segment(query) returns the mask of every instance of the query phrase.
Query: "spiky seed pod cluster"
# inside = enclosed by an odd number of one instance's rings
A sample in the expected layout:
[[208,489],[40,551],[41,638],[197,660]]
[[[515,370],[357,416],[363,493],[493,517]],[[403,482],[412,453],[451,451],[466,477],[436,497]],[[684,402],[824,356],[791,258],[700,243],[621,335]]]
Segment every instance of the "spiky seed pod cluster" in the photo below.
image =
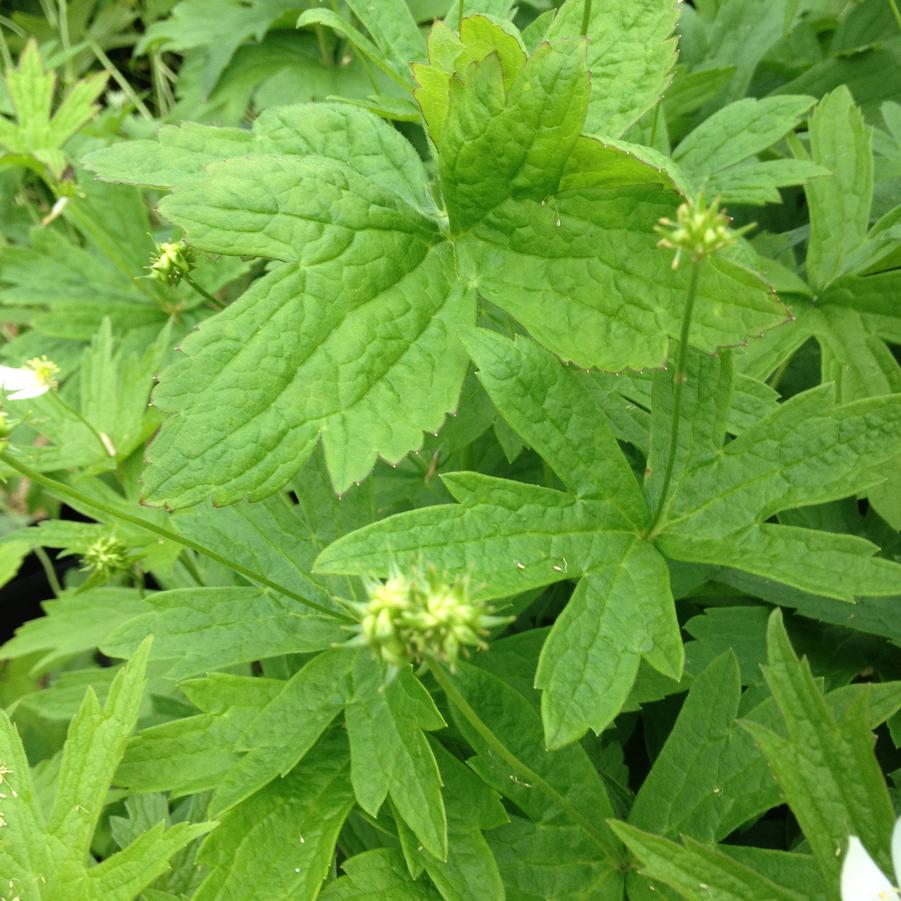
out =
[[95,540],[85,551],[82,556],[81,569],[98,577],[108,577],[116,572],[126,569],[129,563],[127,547],[120,541],[113,536],[105,536]]
[[402,574],[396,571],[386,582],[374,581],[368,584],[369,601],[354,605],[360,614],[360,624],[354,628],[358,634],[347,643],[354,646],[369,646],[375,655],[395,670],[412,662],[422,662],[434,659],[453,667],[461,654],[466,655],[471,648],[483,649],[487,647],[485,639],[493,627],[509,622],[508,618],[494,616],[489,606],[472,598],[466,577],[458,577],[450,581],[433,569]]
[[693,200],[688,200],[678,207],[675,222],[667,218],[660,219],[655,231],[662,236],[657,247],[676,250],[671,268],[678,268],[683,254],[690,259],[699,260],[712,255],[724,248],[736,243],[738,238],[754,226],[749,225],[737,230],[731,228],[731,218],[719,208],[718,197],[707,205],[703,193]]
[[149,278],[171,286],[177,285],[193,268],[193,253],[184,241],[164,242],[157,245],[157,251],[151,258]]

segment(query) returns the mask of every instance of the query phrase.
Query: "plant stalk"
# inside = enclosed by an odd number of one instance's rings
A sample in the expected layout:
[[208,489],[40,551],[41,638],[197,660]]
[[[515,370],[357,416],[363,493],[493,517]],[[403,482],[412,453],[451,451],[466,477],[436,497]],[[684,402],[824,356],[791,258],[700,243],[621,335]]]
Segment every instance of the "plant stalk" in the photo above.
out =
[[583,14],[580,31],[580,35],[584,37],[587,36],[592,10],[592,0],[584,0]]
[[269,588],[327,616],[352,622],[351,618],[301,596],[289,588],[273,581],[264,575],[226,558],[211,548],[166,528],[92,498],[65,484],[36,471],[10,454],[7,449],[0,453],[0,460],[33,482],[41,485],[53,494],[63,499],[70,499],[82,505],[144,529],[200,553],[232,570],[250,581]]
[[515,774],[528,784],[537,788],[549,798],[553,803],[570,817],[602,851],[605,857],[609,858],[613,857],[612,849],[613,843],[583,814],[572,805],[567,798],[508,749],[480,717],[457,688],[448,672],[436,660],[430,660],[429,668],[448,700],[461,714],[470,725],[484,740],[493,752],[506,763]]
[[202,297],[217,310],[221,310],[225,309],[225,305],[219,300],[205,289],[189,274],[186,273],[182,276],[187,283],[196,293]]
[[646,538],[653,538],[668,505],[670,488],[677,451],[681,419],[681,408],[684,384],[687,378],[686,365],[689,337],[702,260],[698,258],[692,258],[687,297],[682,319],[677,357],[674,373],[674,397],[669,446],[663,482],[652,520],[646,532]]
[[63,592],[63,590],[59,581],[53,564],[49,556],[42,547],[36,546],[33,551],[44,571],[46,579],[55,598],[59,598]]

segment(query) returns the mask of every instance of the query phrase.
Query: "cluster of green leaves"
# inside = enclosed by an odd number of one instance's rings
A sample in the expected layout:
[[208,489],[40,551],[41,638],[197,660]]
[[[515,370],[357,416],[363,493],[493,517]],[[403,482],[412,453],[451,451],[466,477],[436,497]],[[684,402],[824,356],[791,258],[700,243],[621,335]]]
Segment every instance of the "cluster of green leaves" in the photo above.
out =
[[[9,582],[32,551],[45,563],[115,545],[115,566],[68,569],[53,598],[0,649],[0,893],[23,899],[523,899],[835,899],[848,836],[857,835],[886,873],[901,770],[901,563],[901,371],[899,367],[901,258],[901,20],[884,0],[775,0],[765,16],[745,0],[564,0],[563,4],[351,0],[328,7],[284,1],[148,3],[140,22],[117,4],[86,0],[49,7],[46,21],[16,11],[0,103],[0,293],[7,365],[47,353],[62,367],[60,390],[4,405],[9,435],[0,470],[9,481],[0,534],[0,578]],[[471,659],[389,670],[368,648],[346,644],[372,579],[429,566],[508,618]],[[750,233],[719,253],[675,268],[654,227],[704,196],[718,195]],[[155,239],[188,243],[194,270],[177,285],[145,278]]]

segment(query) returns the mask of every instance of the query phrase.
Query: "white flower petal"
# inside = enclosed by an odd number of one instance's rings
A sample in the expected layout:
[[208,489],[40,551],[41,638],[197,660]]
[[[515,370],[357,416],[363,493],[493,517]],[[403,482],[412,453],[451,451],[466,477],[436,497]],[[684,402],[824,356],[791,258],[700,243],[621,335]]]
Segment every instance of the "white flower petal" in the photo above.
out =
[[39,384],[24,387],[12,394],[8,395],[8,400],[24,400],[34,398],[43,395],[49,390],[49,386],[44,384]]
[[30,369],[23,369],[4,366],[0,366],[0,388],[10,391],[14,391],[37,386],[41,384],[37,376],[37,373]]
[[841,875],[841,901],[884,901],[884,899],[893,897],[893,886],[877,866],[856,836],[850,836],[847,852],[843,863]]
[[891,843],[891,852],[896,883],[901,885],[901,816],[896,821],[893,831]]

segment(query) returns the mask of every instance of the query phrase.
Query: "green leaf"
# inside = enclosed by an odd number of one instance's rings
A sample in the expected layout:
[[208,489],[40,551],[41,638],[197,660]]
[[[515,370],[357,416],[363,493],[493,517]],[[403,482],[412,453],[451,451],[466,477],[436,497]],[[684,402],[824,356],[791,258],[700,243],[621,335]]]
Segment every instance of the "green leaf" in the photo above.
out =
[[154,378],[170,345],[171,326],[164,327],[154,342],[140,355],[127,353],[121,346],[114,351],[111,319],[104,318],[89,348],[84,352],[80,369],[80,408],[82,416],[99,434],[108,454],[118,461],[124,461],[150,436],[158,424],[155,417],[147,415],[148,402]]
[[320,896],[323,901],[360,901],[378,898],[390,898],[395,901],[438,901],[442,896],[425,880],[414,881],[410,876],[401,853],[395,849],[379,848],[353,856],[340,865],[345,874],[327,886]]
[[688,839],[681,845],[623,823],[613,822],[610,827],[627,845],[640,861],[644,873],[667,884],[686,897],[702,897],[707,894],[723,901],[758,901],[763,898],[779,901],[802,901],[806,896],[781,887],[752,869],[739,863],[716,849]]
[[663,535],[659,540],[660,548],[675,559],[698,563],[708,563],[730,566],[813,593],[843,601],[853,602],[857,596],[885,596],[897,594],[901,572],[899,564],[875,555],[879,550],[878,546],[861,537],[768,523],[749,526],[721,539],[701,538],[695,540],[688,534]]
[[812,161],[832,171],[832,177],[814,180],[805,187],[810,213],[810,235],[807,257],[807,279],[815,289],[822,290],[846,271],[846,260],[864,241],[867,233],[873,192],[873,160],[871,148],[872,130],[867,125],[848,88],[840,87],[822,99],[811,117],[810,128]]
[[768,665],[764,674],[785,722],[787,738],[755,723],[744,723],[767,758],[808,841],[826,885],[838,885],[842,850],[846,850],[847,836],[856,834],[885,871],[889,872],[888,849],[894,818],[891,801],[875,754],[867,716],[865,695],[849,705],[841,716],[832,714],[814,681],[806,660],[798,661],[783,626],[780,610],[771,615],[768,632]]
[[255,120],[253,130],[211,127],[187,122],[179,127],[165,126],[160,130],[158,141],[139,141],[115,144],[87,155],[83,164],[104,180],[171,189],[190,184],[203,174],[210,163],[249,156],[320,157],[350,164],[355,171],[390,193],[395,193],[413,206],[426,211],[435,209],[429,196],[423,164],[413,148],[399,133],[368,112],[338,103],[308,103],[276,107],[265,111]]
[[281,680],[216,673],[204,679],[188,680],[179,686],[192,703],[202,711],[199,715],[183,717],[143,730],[129,741],[124,758],[116,773],[116,782],[136,792],[165,791],[173,798],[215,789],[223,783],[224,775],[242,759],[235,747],[249,722],[277,696],[284,686]]
[[84,80],[76,82],[53,115],[51,113],[56,83],[56,75],[46,71],[36,41],[31,37],[20,55],[17,67],[9,70],[6,76],[6,91],[16,116],[16,123],[0,115],[0,145],[6,148],[10,155],[25,154],[37,161],[38,172],[46,168],[53,179],[60,177],[66,165],[66,155],[61,151],[65,144],[100,108],[94,103],[105,88],[108,77],[106,73],[97,73]]
[[249,886],[257,897],[284,898],[316,898],[334,858],[337,837],[353,804],[346,739],[337,733],[323,739],[300,766],[283,779],[274,781],[223,816],[217,830],[203,843],[197,862],[212,869],[193,897],[201,901],[246,895]]
[[[511,197],[541,200],[557,189],[568,158],[582,130],[588,102],[589,79],[584,60],[584,46],[543,44],[506,83],[501,58],[495,52],[471,64],[462,76],[450,80],[448,112],[438,142],[440,175],[452,232],[463,233],[485,218],[486,214]],[[494,164],[489,168],[484,165],[489,156]]]
[[308,612],[306,607],[255,588],[189,588],[157,593],[148,600],[153,611],[136,617],[121,625],[102,642],[104,652],[114,657],[129,657],[145,635],[152,634],[156,637],[150,659],[172,662],[170,675],[176,679],[263,658],[289,653],[307,653],[329,647],[343,635],[337,620]]
[[[615,370],[663,365],[668,357],[669,336],[678,336],[687,288],[687,270],[671,271],[671,257],[658,248],[653,226],[660,218],[673,215],[677,195],[661,191],[659,185],[609,178],[609,158],[623,155],[591,140],[585,153],[570,157],[572,169],[565,172],[559,190],[545,199],[515,198],[501,204],[455,242],[464,272],[483,296],[519,320],[538,341],[564,359],[581,366]],[[770,329],[785,319],[784,307],[772,297],[757,276],[723,259],[714,259],[702,268],[692,344],[709,352]]]
[[646,541],[613,534],[603,543],[602,534],[597,537],[597,550],[608,562],[595,564],[582,580],[554,624],[541,652],[535,683],[542,691],[542,714],[547,748],[558,748],[581,737],[590,728],[598,734],[617,716],[631,689],[642,656],[663,674],[678,681],[681,676],[684,654],[665,561]]
[[444,897],[465,901],[480,901],[485,898],[503,898],[505,894],[504,884],[488,842],[481,832],[506,823],[509,819],[497,795],[468,768],[436,741],[432,746],[439,764],[444,791],[448,822],[448,855],[446,863],[422,850],[412,852],[423,864],[427,872]]
[[508,898],[514,898],[518,901],[545,901],[550,898],[572,901],[587,898],[624,898],[624,876],[606,860],[597,856],[595,847],[578,828],[560,823],[533,822],[514,814],[509,824],[493,830],[487,836],[502,874]]
[[405,0],[349,0],[348,5],[353,13],[372,36],[376,44],[384,55],[393,60],[397,70],[408,75],[410,62],[425,56],[425,42]]
[[351,746],[352,778],[356,798],[361,807],[374,817],[388,795],[403,819],[428,851],[441,860],[447,860],[447,822],[438,767],[424,732],[442,728],[445,724],[429,694],[410,670],[406,669],[386,685],[381,667],[366,653],[355,654],[352,673],[353,693],[346,710],[347,728]]
[[353,655],[343,649],[321,653],[300,669],[255,715],[246,719],[243,727],[233,742],[235,749],[246,753],[225,771],[220,773],[210,805],[210,815],[219,816],[277,777],[284,776],[300,762],[344,707],[350,694],[349,671],[353,663]]
[[181,511],[171,518],[171,524],[183,535],[209,547],[215,547],[221,554],[255,572],[264,573],[281,585],[289,585],[309,599],[327,607],[334,605],[330,594],[320,581],[310,577],[310,569],[318,547],[317,537],[300,508],[283,495],[275,495],[255,503],[241,503],[222,508],[214,508],[203,504]]
[[[714,660],[694,681],[673,728],[637,795],[629,816],[629,822],[634,826],[672,837],[678,834],[687,834],[704,841],[717,841],[724,813],[733,802],[733,796],[751,796],[756,786],[749,780],[736,787],[725,781],[724,763],[728,752],[723,741],[733,729],[739,706],[741,687],[737,660],[731,652],[726,652]],[[712,792],[710,785],[711,777],[718,782]]]
[[47,819],[47,831],[67,847],[67,863],[81,863],[84,854],[89,846],[105,800],[106,792],[124,752],[127,740],[136,723],[145,684],[145,673],[153,639],[147,638],[140,646],[133,657],[117,675],[111,687],[106,702],[102,709],[92,690],[88,692],[78,714],[69,727],[54,802]]
[[[591,74],[591,95],[585,132],[614,138],[619,137],[647,111],[656,104],[669,84],[676,59],[676,40],[673,36],[678,16],[678,6],[670,0],[614,0],[593,5],[588,23],[587,61]],[[580,35],[585,5],[583,0],[568,0],[560,8],[547,33],[547,39],[576,38]]]
[[[677,496],[686,473],[718,455],[725,438],[735,385],[731,354],[727,352],[713,358],[688,347],[685,363],[685,379],[679,413],[680,419],[678,442],[672,464],[670,498]],[[675,380],[669,371],[654,373],[650,396],[647,401],[651,411],[650,444],[645,475],[645,489],[650,503],[655,507],[662,502],[660,495],[671,449],[672,433],[672,418],[675,414]]]
[[200,82],[205,96],[211,92],[237,49],[249,38],[261,39],[277,19],[302,5],[295,0],[261,0],[249,5],[238,0],[182,0],[171,10],[171,15],[162,17],[151,23],[138,44],[135,52],[144,53],[149,49],[174,52],[203,48]]
[[705,189],[726,204],[761,205],[781,202],[778,188],[806,184],[809,180],[829,175],[829,170],[812,162],[802,160],[779,159],[760,162],[749,162],[730,167],[710,176],[705,182]]
[[[577,744],[551,751],[543,748],[541,720],[532,703],[499,678],[465,663],[453,678],[457,687],[478,716],[508,750],[559,793],[565,804],[550,799],[543,791],[511,773],[508,765],[453,706],[454,721],[477,754],[466,762],[488,784],[508,799],[536,823],[572,827],[575,823],[579,833],[579,839],[570,838],[580,854],[597,866],[600,876],[615,883],[622,877],[617,868],[622,851],[603,823],[603,818],[612,814],[612,808],[603,784],[586,752]],[[596,825],[590,834],[584,830],[584,821]],[[582,817],[581,822],[573,817],[573,812]]]
[[0,546],[0,586],[5,585],[15,577],[23,561],[31,550],[30,542],[6,539]]
[[874,398],[841,405],[833,403],[831,386],[826,385],[795,396],[728,445],[713,461],[692,471],[684,481],[681,495],[675,499],[668,528],[690,538],[716,538],[745,527],[751,519],[759,521],[785,509],[824,502],[848,496],[876,481],[871,470],[893,457],[901,435],[901,399],[894,397]]
[[815,102],[815,98],[802,96],[780,96],[761,99],[746,98],[727,105],[712,115],[681,141],[672,157],[700,187],[706,177],[727,169],[765,150],[795,128]]
[[0,710],[0,764],[3,774],[0,784],[4,797],[0,813],[3,819],[3,841],[0,845],[0,866],[5,880],[23,889],[31,884],[35,877],[51,878],[55,861],[65,853],[65,846],[54,836],[46,834],[41,799],[37,796],[25,752],[17,730],[5,711]]
[[96,648],[120,625],[148,611],[149,605],[134,589],[108,588],[93,588],[83,593],[43,602],[45,616],[26,622],[17,630],[16,635],[2,646],[2,656],[7,659],[14,659],[41,652],[32,664],[31,673],[45,672],[66,659]]
[[565,485],[581,496],[606,498],[617,503],[626,518],[639,528],[647,520],[647,506],[633,473],[609,429],[602,409],[580,375],[564,367],[550,354],[528,339],[517,337],[515,344],[486,329],[471,332],[465,340],[466,347],[477,366],[479,379],[497,408],[528,445],[540,453]]
[[76,883],[67,885],[66,890],[84,898],[100,898],[111,901],[131,901],[138,896],[141,890],[170,869],[170,858],[180,850],[196,839],[208,833],[215,827],[214,823],[189,824],[180,822],[167,829],[164,823],[159,823],[143,833],[123,850],[87,870],[86,875]]

